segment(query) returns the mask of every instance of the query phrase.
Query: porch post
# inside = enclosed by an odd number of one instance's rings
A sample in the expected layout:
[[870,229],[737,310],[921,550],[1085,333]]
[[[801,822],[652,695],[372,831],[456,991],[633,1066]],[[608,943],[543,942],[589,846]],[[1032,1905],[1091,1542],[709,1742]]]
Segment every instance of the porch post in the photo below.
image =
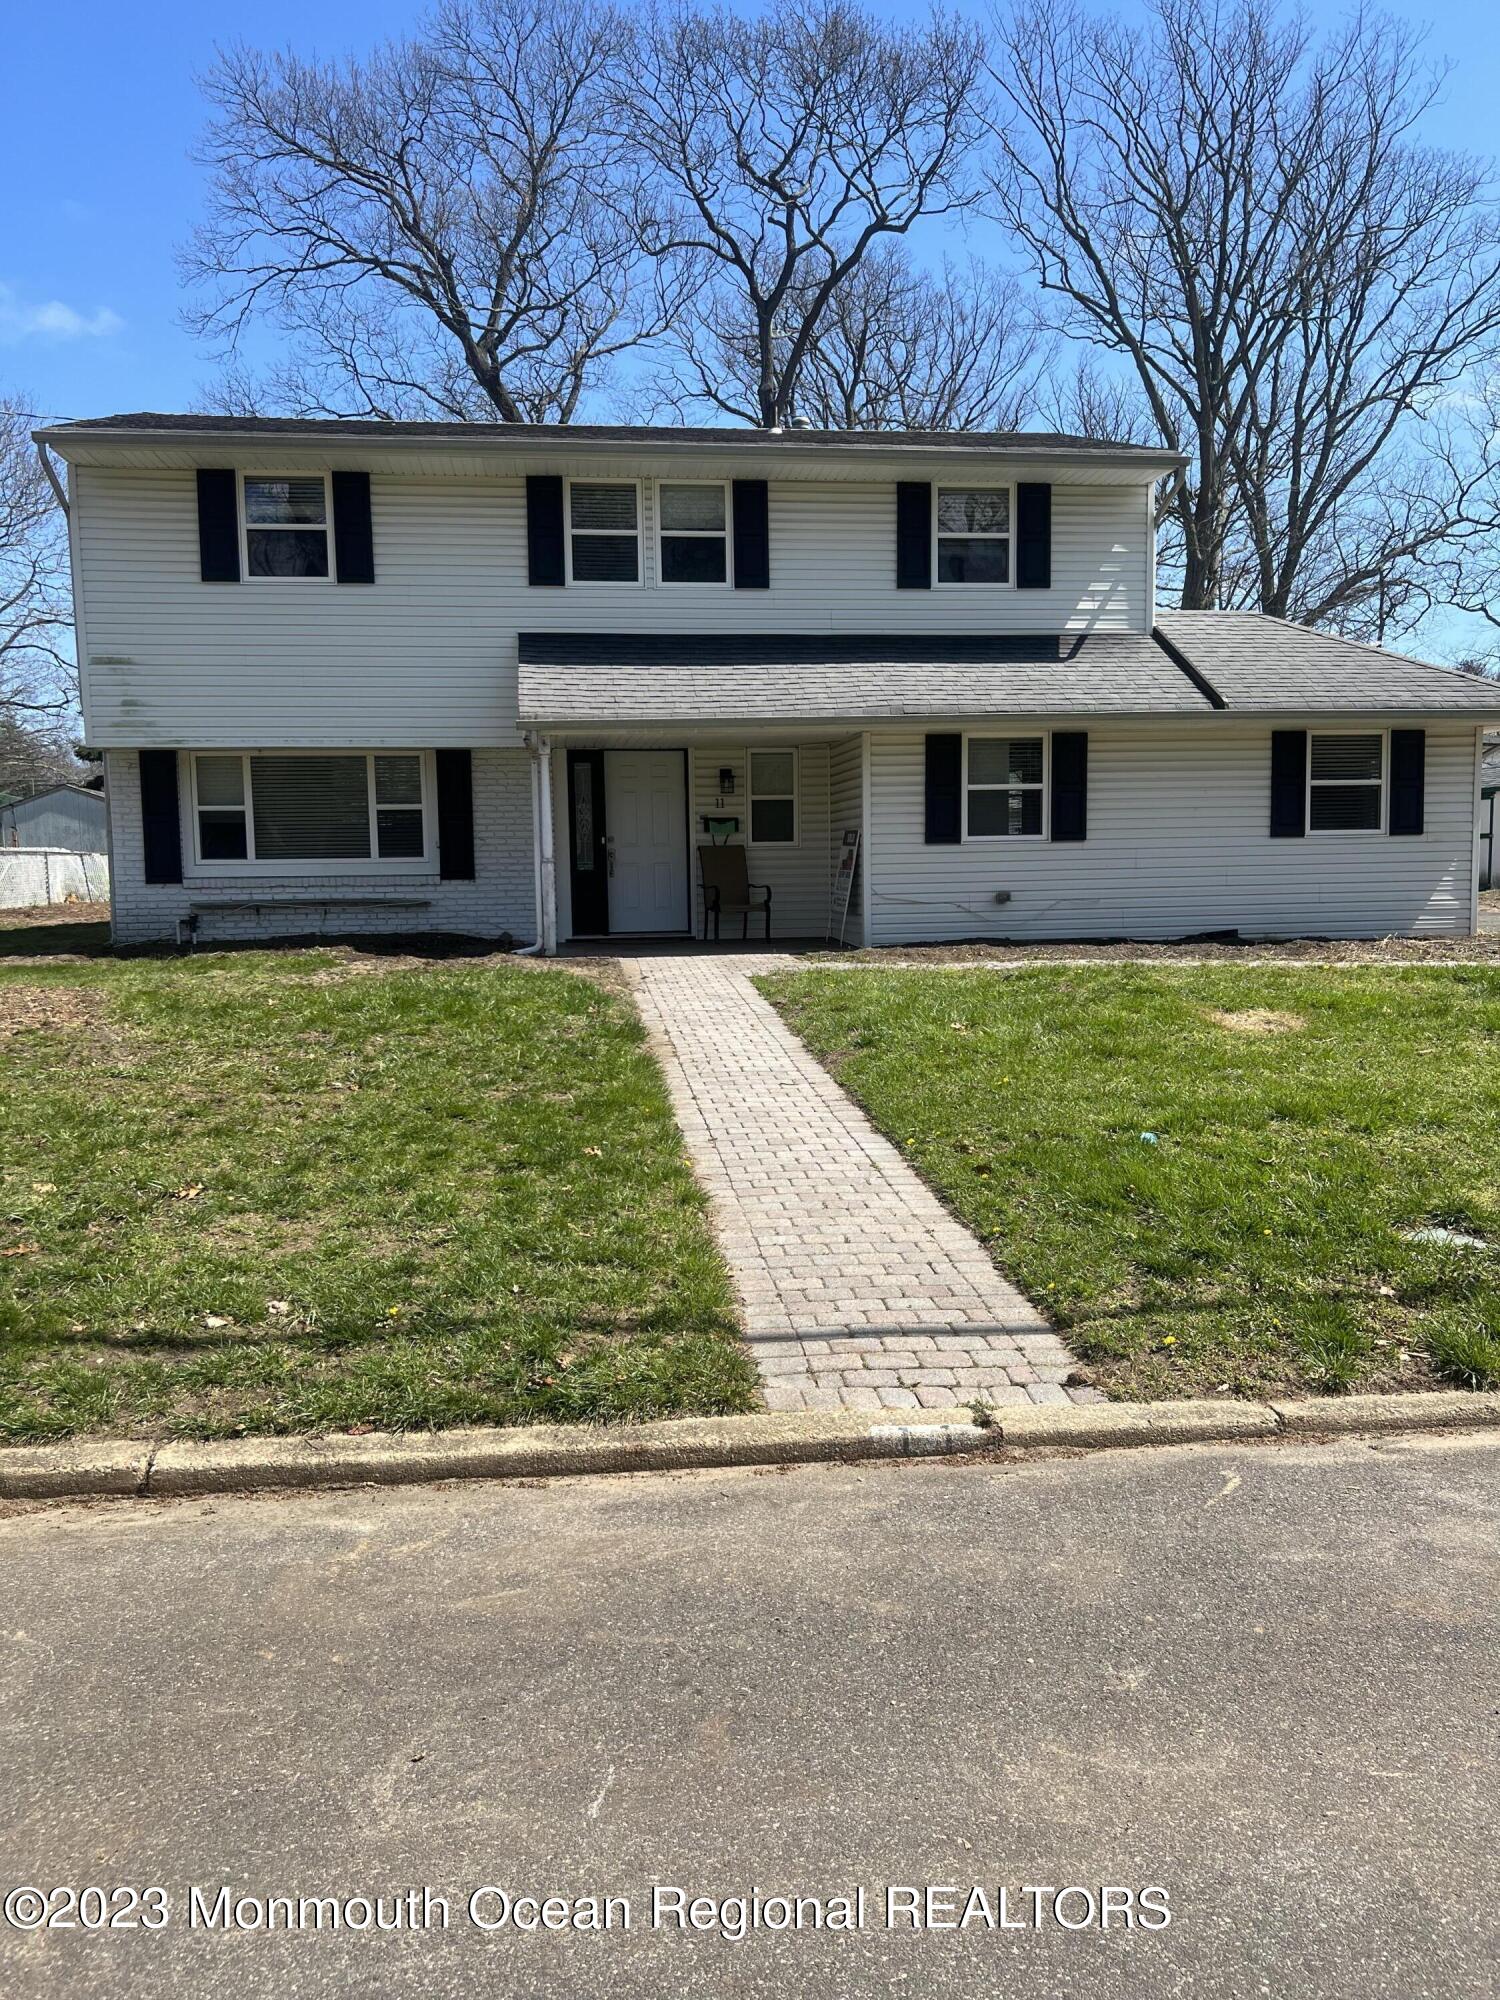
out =
[[864,731],[861,738],[861,832],[860,855],[861,919],[861,943],[866,949],[872,945],[873,887],[873,859],[871,851],[872,816],[872,753],[871,732]]
[[543,805],[539,817],[539,836],[542,894],[542,945],[544,955],[556,955],[557,948],[556,869],[554,847],[554,811],[551,738],[543,734],[539,739],[539,782]]

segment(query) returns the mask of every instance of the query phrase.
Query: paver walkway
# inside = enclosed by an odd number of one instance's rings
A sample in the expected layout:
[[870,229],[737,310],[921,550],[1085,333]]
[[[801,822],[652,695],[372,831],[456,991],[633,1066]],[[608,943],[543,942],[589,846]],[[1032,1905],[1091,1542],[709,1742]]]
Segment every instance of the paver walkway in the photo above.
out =
[[771,1409],[952,1407],[980,1399],[992,1404],[1103,1400],[1095,1389],[1066,1386],[1075,1360],[1030,1301],[1000,1276],[978,1240],[958,1222],[752,986],[750,976],[796,963],[776,956],[722,957],[706,953],[624,959],[665,1072],[689,1152],[712,1200],[718,1233],[741,1296],[746,1330]]

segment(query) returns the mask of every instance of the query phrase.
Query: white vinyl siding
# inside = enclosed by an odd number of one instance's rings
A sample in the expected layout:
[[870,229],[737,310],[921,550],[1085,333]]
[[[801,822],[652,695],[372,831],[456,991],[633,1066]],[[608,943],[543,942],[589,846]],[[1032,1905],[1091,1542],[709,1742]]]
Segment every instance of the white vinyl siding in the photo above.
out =
[[971,938],[1163,938],[1228,927],[1255,935],[1465,934],[1470,927],[1474,832],[1475,729],[1464,723],[1427,725],[1424,833],[1420,837],[1282,840],[1269,837],[1271,722],[1212,720],[1089,724],[1088,838],[1081,842],[1024,841],[928,846],[924,840],[924,738],[920,729],[871,736],[871,944]]
[[[770,482],[770,589],[747,593],[654,585],[653,486],[642,497],[649,587],[626,583],[549,590],[528,587],[524,481],[432,478],[375,471],[370,482],[376,583],[358,590],[206,585],[200,579],[194,472],[80,467],[72,472],[88,664],[82,677],[88,741],[104,746],[345,746],[355,730],[362,745],[517,745],[516,639],[520,630],[741,631],[752,611],[757,632],[937,633],[995,629],[983,590],[896,590],[894,482]],[[1002,629],[1028,631],[1144,629],[1149,553],[1139,486],[1053,486],[1053,589],[1006,594]]]

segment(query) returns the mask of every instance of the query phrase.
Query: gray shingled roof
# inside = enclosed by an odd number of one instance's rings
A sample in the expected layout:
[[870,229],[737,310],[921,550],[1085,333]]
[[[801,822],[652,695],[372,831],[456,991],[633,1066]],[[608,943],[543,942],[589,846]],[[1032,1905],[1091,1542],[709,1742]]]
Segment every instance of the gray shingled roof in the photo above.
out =
[[370,419],[318,419],[138,412],[66,421],[39,434],[61,444],[72,434],[120,433],[171,436],[282,437],[299,436],[370,440],[429,440],[488,446],[513,442],[520,450],[539,444],[636,444],[653,448],[679,446],[802,450],[832,448],[849,450],[945,452],[1011,450],[1029,455],[1082,455],[1161,462],[1179,457],[1168,448],[1049,432],[908,430],[902,431],[788,429],[778,432],[742,427],[641,426],[580,424],[476,424],[433,420],[393,422]]
[[1013,635],[904,638],[777,634],[657,635],[543,632],[520,636],[520,710],[523,721],[563,725],[594,724],[867,720],[997,713],[1193,713],[1207,705],[1187,677],[1146,634],[1022,638]]
[[672,634],[538,632],[519,635],[521,721],[554,726],[877,720],[1016,714],[1153,715],[1231,713],[1447,714],[1500,717],[1500,686],[1254,613],[1163,613],[1153,634],[982,635]]
[[1220,696],[1227,710],[1288,713],[1331,711],[1431,712],[1500,713],[1500,686],[1442,667],[1252,612],[1160,612],[1155,629]]

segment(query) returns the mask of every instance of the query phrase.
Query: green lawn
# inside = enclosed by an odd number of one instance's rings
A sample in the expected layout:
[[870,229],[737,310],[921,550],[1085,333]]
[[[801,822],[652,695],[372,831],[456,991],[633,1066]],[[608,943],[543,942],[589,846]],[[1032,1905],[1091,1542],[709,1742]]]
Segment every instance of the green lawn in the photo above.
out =
[[[1102,1387],[1129,1397],[1500,1384],[1500,971],[1112,967],[1013,972],[850,972],[785,975],[761,982],[787,1018],[992,1251],[997,1263],[1052,1314]],[[1402,1231],[1434,1224],[1459,1228],[1496,1246],[1476,1249],[1408,1241]]]
[[732,1291],[683,1156],[661,1079],[629,1007],[595,983],[563,971],[458,961],[405,970],[316,950],[60,964],[25,948],[12,930],[0,965],[0,1441],[36,1440],[84,1432],[214,1436],[259,1431],[629,1418],[750,1408],[755,1374],[737,1341]]

